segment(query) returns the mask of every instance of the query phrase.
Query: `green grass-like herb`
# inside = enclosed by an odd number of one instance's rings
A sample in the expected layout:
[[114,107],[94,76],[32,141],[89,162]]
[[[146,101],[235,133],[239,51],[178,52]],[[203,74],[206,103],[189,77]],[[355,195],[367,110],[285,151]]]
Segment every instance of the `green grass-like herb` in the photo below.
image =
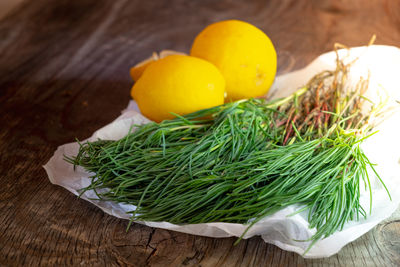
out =
[[[309,214],[308,219],[311,228],[315,227],[317,231],[308,241],[315,242],[343,228],[346,222],[368,216],[360,202],[360,186],[370,187],[368,168],[374,168],[361,149],[360,144],[371,132],[372,126],[371,122],[376,112],[373,107],[368,113],[361,113],[362,95],[369,82],[363,81],[353,90],[344,88],[348,67],[339,61],[336,71],[327,71],[317,75],[304,87],[289,97],[269,102],[262,99],[244,100],[200,111],[171,120],[139,126],[119,141],[100,140],[81,144],[78,156],[65,158],[72,164],[81,166],[93,174],[91,185],[81,191],[94,190],[100,199],[136,205],[137,209],[131,212],[133,221],[165,221],[178,224],[190,224],[212,222],[228,222],[249,224],[249,228],[264,217],[293,204],[302,204]],[[100,194],[99,189],[108,189]]]

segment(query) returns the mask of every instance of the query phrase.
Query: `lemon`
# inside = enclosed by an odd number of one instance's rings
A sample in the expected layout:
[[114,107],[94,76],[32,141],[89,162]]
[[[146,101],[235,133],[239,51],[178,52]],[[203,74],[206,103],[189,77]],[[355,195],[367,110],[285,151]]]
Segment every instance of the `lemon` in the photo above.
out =
[[130,69],[130,75],[133,80],[136,81],[140,78],[144,71],[149,65],[158,60],[167,56],[172,55],[187,55],[184,53],[171,50],[162,50],[161,52],[157,53],[158,52],[153,52],[152,56],[140,62],[131,68]]
[[158,59],[149,59],[149,60],[142,62],[135,66],[130,69],[130,75],[133,80],[136,81],[141,77],[145,69],[151,64]]
[[131,94],[136,101],[142,114],[152,120],[158,122],[175,117],[171,112],[176,114],[183,115],[203,109],[223,104],[224,98],[225,81],[219,70],[212,64],[202,59],[194,57],[182,55],[171,55],[153,62],[145,68],[142,75],[132,87]]
[[225,79],[227,96],[228,101],[261,96],[267,93],[274,80],[277,66],[277,57],[275,49],[271,41],[266,34],[256,27],[246,22],[235,20],[228,20],[215,23],[208,26],[198,34],[193,43],[191,50],[190,55],[204,59],[212,63],[218,67]]

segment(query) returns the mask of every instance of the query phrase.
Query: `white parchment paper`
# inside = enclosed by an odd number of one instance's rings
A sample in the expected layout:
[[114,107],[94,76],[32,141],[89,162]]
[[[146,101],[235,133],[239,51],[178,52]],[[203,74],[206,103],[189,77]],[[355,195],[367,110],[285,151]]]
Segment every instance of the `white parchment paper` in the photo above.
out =
[[[392,200],[390,200],[375,176],[371,176],[373,191],[373,202],[372,213],[368,217],[357,222],[350,222],[346,224],[344,229],[323,240],[318,241],[304,257],[311,258],[328,257],[338,252],[343,246],[361,236],[394,212],[400,203],[400,140],[399,136],[400,128],[400,114],[396,113],[379,126],[379,132],[365,141],[362,145],[365,152],[371,161],[377,164],[376,169],[390,190]],[[361,76],[366,77],[370,71],[371,76],[370,89],[367,96],[377,102],[384,96],[390,96],[391,101],[400,100],[400,48],[385,46],[371,46],[354,48],[340,51],[341,57],[349,56],[348,60],[360,57],[351,70],[350,77],[352,81],[357,82]],[[293,205],[265,218],[253,226],[247,233],[244,238],[260,235],[265,242],[272,243],[285,250],[292,251],[303,254],[309,244],[308,242],[297,242],[293,240],[306,240],[315,233],[315,229],[308,229],[307,211],[290,217],[286,216],[297,210],[299,206]],[[77,196],[78,189],[88,186],[90,182],[89,178],[90,174],[79,168],[74,172],[72,165],[63,160],[63,155],[76,155],[79,147],[77,143],[70,143],[58,147],[53,156],[44,167],[51,182],[65,188]],[[307,82],[312,76],[320,71],[335,68],[335,56],[334,52],[321,55],[305,68],[300,70],[277,77],[275,82],[269,93],[274,98],[286,96]],[[219,238],[233,236],[239,237],[246,229],[247,225],[228,223],[210,223],[186,225],[177,225],[165,222],[137,222],[150,226],[192,234]],[[126,135],[132,124],[143,124],[149,121],[137,111],[135,103],[131,102],[128,107],[116,120],[95,132],[88,140],[107,139],[118,139]],[[125,205],[107,201],[98,201],[89,199],[97,196],[92,192],[87,192],[81,197],[101,208],[104,212],[120,218],[129,219],[127,212],[133,210],[135,206]],[[369,212],[369,193],[365,190],[360,198],[364,208]]]

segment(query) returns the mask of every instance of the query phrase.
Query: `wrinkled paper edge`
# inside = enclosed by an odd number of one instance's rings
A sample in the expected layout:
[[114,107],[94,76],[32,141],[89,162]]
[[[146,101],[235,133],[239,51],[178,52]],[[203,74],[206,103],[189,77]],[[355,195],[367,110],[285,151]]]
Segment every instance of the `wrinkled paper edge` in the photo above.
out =
[[[293,240],[305,240],[311,237],[317,230],[308,228],[307,211],[302,212],[293,216],[287,217],[303,206],[293,205],[264,218],[253,226],[243,238],[246,239],[259,234],[265,242],[273,244],[282,249],[295,252],[306,258],[315,258],[328,257],[337,253],[345,245],[363,235],[383,220],[389,217],[397,208],[400,202],[400,163],[399,154],[394,147],[400,147],[400,141],[396,134],[400,129],[397,123],[400,119],[400,114],[396,114],[379,126],[379,132],[365,141],[362,145],[364,151],[371,161],[379,164],[375,167],[389,189],[392,197],[391,202],[384,189],[377,180],[375,176],[371,176],[373,192],[373,205],[371,214],[365,219],[346,223],[344,229],[333,234],[327,238],[320,240],[310,249],[306,255],[302,255],[308,247],[311,242],[297,242]],[[388,46],[370,46],[338,51],[341,56],[349,56],[349,60],[361,56],[351,70],[350,78],[355,77],[354,82],[358,80],[360,76],[365,76],[370,70],[371,76],[371,86],[385,88],[393,99],[400,100],[400,94],[396,84],[396,70],[400,69],[400,48]],[[72,165],[63,160],[64,155],[71,156],[78,154],[79,143],[70,143],[58,147],[53,156],[44,166],[51,183],[62,186],[74,194],[79,195],[77,190],[90,184],[89,174],[79,167],[74,170]],[[305,68],[277,77],[269,93],[268,98],[277,98],[287,96],[303,85],[315,74],[323,70],[335,68],[335,55],[333,51],[320,56]],[[182,225],[178,225],[165,222],[136,222],[144,225],[191,234],[218,238],[222,237],[239,236],[247,229],[247,225],[231,223],[209,223]],[[135,101],[130,101],[128,106],[117,119],[95,132],[88,140],[107,139],[118,140],[127,134],[132,125],[141,125],[150,121],[139,113]],[[81,197],[97,206],[106,213],[122,219],[129,219],[130,215],[125,212],[134,210],[136,206],[106,201],[95,200],[96,196],[93,191],[87,191]],[[365,191],[362,195],[360,200],[367,213],[369,210],[369,193]]]

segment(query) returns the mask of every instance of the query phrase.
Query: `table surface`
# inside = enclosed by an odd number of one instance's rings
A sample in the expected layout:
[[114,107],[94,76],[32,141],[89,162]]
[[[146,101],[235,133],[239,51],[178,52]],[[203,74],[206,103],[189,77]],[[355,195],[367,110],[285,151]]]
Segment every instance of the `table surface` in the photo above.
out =
[[356,46],[365,45],[373,34],[377,34],[377,43],[398,46],[400,42],[400,1],[372,0],[338,1],[334,0],[312,1],[284,0],[258,1],[193,1],[175,0],[171,1],[85,0],[76,1],[62,0],[37,0],[27,1],[0,21],[0,232],[0,265],[121,265],[146,266],[252,266],[269,265],[292,266],[329,266],[333,265],[370,266],[395,266],[400,264],[400,210],[363,236],[345,247],[336,255],[323,259],[306,260],[294,253],[281,250],[257,237],[242,241],[234,247],[235,238],[213,238],[201,237],[134,224],[126,233],[127,221],[104,214],[101,210],[60,187],[51,184],[42,166],[49,160],[57,146],[90,136],[92,132],[115,119],[126,106],[130,98],[129,93],[132,83],[128,72],[129,68],[155,51],[170,49],[187,52],[196,34],[209,23],[232,18],[245,20],[259,27],[269,35],[277,49],[280,74],[303,67],[320,54],[331,50],[335,42]]

